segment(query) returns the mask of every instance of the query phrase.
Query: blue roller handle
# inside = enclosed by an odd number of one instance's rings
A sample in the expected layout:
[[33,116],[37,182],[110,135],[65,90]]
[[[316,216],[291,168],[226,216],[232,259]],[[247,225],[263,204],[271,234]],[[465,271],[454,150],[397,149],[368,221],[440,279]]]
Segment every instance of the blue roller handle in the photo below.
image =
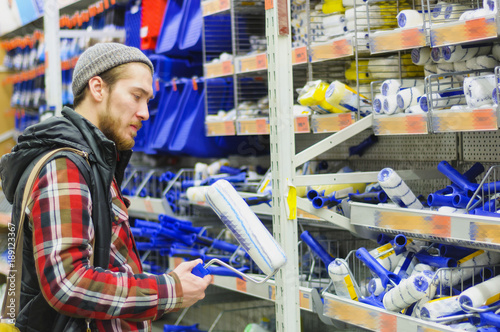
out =
[[181,231],[189,233],[193,233],[198,234],[203,230],[203,227],[194,227],[180,222],[176,222],[174,225],[174,228]]
[[388,235],[384,233],[380,233],[377,238],[377,243],[380,245],[384,245],[388,243],[393,240],[393,237]]
[[356,257],[362,261],[367,267],[381,279],[384,289],[388,285],[391,280],[397,285],[401,281],[400,277],[394,273],[387,270],[372,256],[369,253],[363,246],[356,251]]
[[481,163],[477,162],[470,168],[465,173],[464,171],[463,175],[467,180],[471,182],[475,182],[476,177],[483,173],[485,169],[483,165]]
[[478,185],[472,183],[455,169],[446,161],[442,161],[437,165],[438,170],[442,173],[447,177],[461,189],[466,191],[467,195],[471,196],[474,192],[477,189]]
[[447,196],[442,195],[434,193],[432,193],[428,195],[428,197],[427,202],[430,207],[443,206],[455,207],[454,206],[453,201],[455,197],[451,195]]
[[482,207],[479,207],[475,209],[471,211],[470,210],[470,214],[479,215],[483,216],[496,217],[496,218],[500,217],[500,214],[493,212],[483,210]]
[[156,230],[156,236],[161,235],[159,236],[164,236],[173,240],[182,242],[183,243],[189,246],[193,245],[196,238],[196,234],[180,234],[180,232],[175,231],[171,229],[163,227],[159,228],[161,229]]
[[402,234],[397,234],[392,243],[394,248],[395,254],[398,255],[406,251],[406,248],[407,240],[406,236]]
[[500,315],[498,315],[493,312],[485,312],[479,314],[480,318],[479,326],[484,326],[491,325],[500,328]]
[[312,251],[318,255],[325,265],[326,266],[328,266],[334,259],[322,246],[314,237],[312,237],[308,231],[304,231],[300,236],[301,239],[309,246]]
[[135,222],[135,227],[146,228],[159,229],[161,226],[161,224],[156,222],[146,221],[147,220],[136,219]]
[[247,205],[252,206],[257,205],[263,203],[267,203],[269,206],[272,199],[272,196],[269,194],[264,196],[248,197],[244,198],[245,203],[247,203]]
[[134,237],[138,237],[142,236],[142,229],[138,227],[130,227],[130,229]]
[[324,196],[325,191],[324,190],[320,192],[317,191],[313,189],[311,190],[309,190],[306,196],[311,201],[316,197],[320,196]]
[[179,219],[175,217],[163,214],[160,214],[159,217],[159,221],[163,223],[165,222],[168,223],[174,223],[178,222],[189,225],[189,226],[193,225],[191,221]]
[[153,244],[148,242],[136,242],[136,246],[137,250],[141,251],[145,251],[154,249]]
[[163,332],[195,332],[200,331],[198,328],[198,323],[195,324],[190,326],[188,326],[170,325],[166,324],[165,323]]
[[387,202],[387,194],[383,191],[378,191],[374,192],[362,193],[363,194],[358,193],[354,194],[355,193],[349,193],[348,195],[350,200],[356,202],[370,203],[373,204],[383,203]]
[[335,198],[335,193],[331,194],[333,195],[327,196],[318,196],[312,199],[312,204],[314,208],[319,209],[325,206],[329,208],[333,207],[341,203],[341,200]]
[[477,250],[468,248],[449,245],[439,244],[438,246],[441,256],[450,257],[458,260],[463,258],[471,254]]
[[[459,194],[455,194],[453,197],[453,206],[456,208],[466,208],[471,199],[471,198],[464,195]],[[470,206],[479,200],[475,199],[474,199]]]
[[194,259],[201,258],[203,261],[205,257],[204,258],[205,251],[201,250],[191,249],[182,249],[170,248],[170,255],[173,257],[181,257],[185,258]]
[[494,327],[480,327],[475,331],[478,332],[500,332],[500,328]]
[[385,308],[382,301],[380,301],[377,297],[372,294],[368,297],[361,297],[359,298],[359,302],[367,304],[384,309],[386,309]]
[[420,262],[421,263],[429,265],[434,267],[441,268],[457,267],[457,262],[454,258],[437,256],[433,256],[429,255],[426,251],[422,251],[418,253],[415,256]]
[[205,264],[199,263],[192,269],[192,274],[193,274],[201,278],[205,277],[207,275],[211,274],[209,269],[205,268],[204,265]]
[[232,175],[237,175],[243,172],[245,172],[241,170],[241,169],[228,166],[221,165],[219,173],[226,173]]
[[378,141],[378,137],[373,134],[364,140],[359,144],[355,146],[349,147],[349,156],[357,155],[361,157],[367,149],[377,142]]

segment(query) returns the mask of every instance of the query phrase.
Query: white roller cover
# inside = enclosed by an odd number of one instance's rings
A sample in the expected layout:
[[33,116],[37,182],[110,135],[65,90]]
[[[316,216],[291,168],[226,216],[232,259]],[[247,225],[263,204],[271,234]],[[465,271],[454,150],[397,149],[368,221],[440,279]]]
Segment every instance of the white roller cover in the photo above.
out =
[[258,266],[266,275],[270,275],[286,263],[286,257],[284,251],[245,202],[228,181],[224,180],[217,180],[207,191],[206,196],[206,200],[222,221],[230,230],[243,248],[248,253]]

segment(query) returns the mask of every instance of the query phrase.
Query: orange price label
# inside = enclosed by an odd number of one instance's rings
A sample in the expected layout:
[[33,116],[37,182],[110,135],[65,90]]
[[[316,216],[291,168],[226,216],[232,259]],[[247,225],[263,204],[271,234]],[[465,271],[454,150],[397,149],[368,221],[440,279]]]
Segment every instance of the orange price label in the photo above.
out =
[[470,40],[481,39],[487,37],[488,35],[487,23],[486,18],[482,17],[484,18],[479,18],[471,20],[466,21],[465,24],[465,31]]
[[300,303],[300,307],[306,309],[310,309],[310,302],[311,304],[310,294],[306,293],[304,293],[301,291],[299,291],[300,298],[299,299]]
[[224,131],[226,135],[235,135],[235,129],[234,122],[230,121],[225,121],[224,124]]
[[228,0],[221,0],[219,1],[220,7],[220,9],[221,11],[230,9],[230,1]]
[[418,114],[420,115],[410,115],[406,117],[406,129],[409,134],[423,134],[428,133],[427,123],[427,119],[426,115],[422,114]]
[[310,132],[310,128],[308,118],[307,116],[300,116],[295,118],[295,132],[302,133],[306,133]]
[[353,51],[352,47],[348,41],[348,40],[344,38],[345,39],[340,39],[333,42],[332,45],[332,50],[333,54],[340,56],[345,55],[351,55]]
[[265,10],[271,9],[275,7],[274,6],[273,0],[265,0]]
[[266,119],[256,119],[256,130],[257,134],[266,134],[267,132],[267,126]]
[[[268,291],[269,289],[269,298],[270,300],[275,301],[276,299],[276,287],[272,285],[270,285]],[[10,219],[10,216],[9,217]]]
[[401,31],[401,35],[400,39],[402,43],[403,48],[413,48],[423,46],[425,46],[425,35],[422,29],[416,28],[412,28],[410,29],[405,29]]
[[150,201],[148,200],[144,200],[144,206],[146,211],[153,214],[154,210]]
[[492,129],[497,129],[497,118],[496,111],[492,109],[482,109],[480,110],[476,110],[472,112],[473,116],[473,118],[474,128],[481,129],[481,130]]
[[266,54],[260,54],[256,56],[256,69],[266,69],[267,67],[267,59]]
[[496,111],[492,109],[482,109],[480,110],[475,110],[471,112],[435,112],[433,115],[433,130],[437,132],[471,131],[478,130],[494,130],[498,129]]
[[306,46],[302,46],[304,47],[295,48],[293,51],[293,56],[292,60],[293,64],[297,64],[306,63],[307,61],[307,50]]
[[236,278],[236,290],[242,292],[246,293],[247,291],[247,283],[246,281],[239,278]]
[[233,67],[231,59],[226,61],[222,62],[222,74],[225,75],[229,75],[233,73]]

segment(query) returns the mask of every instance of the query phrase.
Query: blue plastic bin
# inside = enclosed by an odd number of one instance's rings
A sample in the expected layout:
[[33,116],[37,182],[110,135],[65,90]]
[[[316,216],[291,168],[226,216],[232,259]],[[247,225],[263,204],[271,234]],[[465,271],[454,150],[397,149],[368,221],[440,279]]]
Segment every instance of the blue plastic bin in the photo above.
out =
[[189,1],[175,0],[169,0],[167,4],[157,42],[156,49],[156,54],[175,55],[181,55],[185,54],[185,51],[181,51],[178,46],[178,41],[179,33],[186,6]]
[[184,13],[178,38],[178,43],[180,51],[197,52],[202,52],[202,34],[203,18],[200,0],[185,0],[186,4]]

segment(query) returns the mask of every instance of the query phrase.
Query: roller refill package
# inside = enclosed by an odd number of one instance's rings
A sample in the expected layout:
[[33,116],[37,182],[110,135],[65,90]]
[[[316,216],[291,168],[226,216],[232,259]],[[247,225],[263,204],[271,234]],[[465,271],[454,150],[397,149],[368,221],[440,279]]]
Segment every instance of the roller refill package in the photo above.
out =
[[[206,190],[206,200],[214,211],[225,225],[233,234],[243,248],[267,277],[264,281],[275,273],[281,267],[286,263],[286,257],[284,251],[257,217],[229,182],[225,180],[218,180]],[[212,260],[204,266],[200,263],[192,272],[200,277],[211,273],[208,267],[212,262],[231,268],[219,261]],[[246,279],[256,282],[250,277],[243,275]]]

